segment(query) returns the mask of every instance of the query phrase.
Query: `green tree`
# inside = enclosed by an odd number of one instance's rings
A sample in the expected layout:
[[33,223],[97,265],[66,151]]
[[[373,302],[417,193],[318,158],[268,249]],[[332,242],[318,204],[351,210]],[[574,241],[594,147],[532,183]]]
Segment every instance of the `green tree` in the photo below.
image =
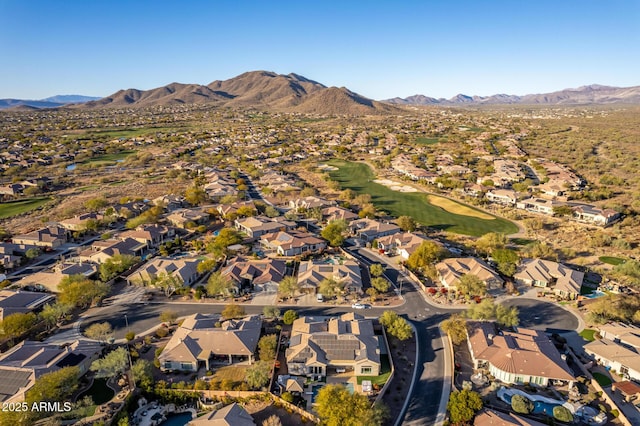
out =
[[348,228],[346,221],[340,219],[332,221],[328,224],[324,228],[321,233],[322,238],[326,239],[332,247],[337,247],[341,246],[344,242],[345,238],[345,234]]
[[258,343],[259,359],[263,361],[272,361],[275,359],[277,346],[277,338],[275,334],[272,334],[261,337]]
[[420,245],[408,258],[406,264],[411,269],[417,271],[422,271],[433,263],[443,258],[445,253],[441,246],[432,241],[423,241]]
[[478,251],[486,255],[492,254],[494,250],[498,249],[502,249],[506,246],[507,242],[507,238],[504,234],[500,233],[495,233],[491,232],[484,235],[479,238],[476,242],[475,246]]
[[135,332],[131,331],[130,331],[126,333],[125,336],[126,341],[129,342],[135,339]]
[[104,357],[96,360],[91,364],[90,369],[96,372],[96,377],[102,378],[103,377],[113,377],[122,374],[127,368],[129,364],[129,355],[126,348],[120,347],[105,355]]
[[249,367],[246,371],[245,376],[245,380],[248,385],[253,389],[260,389],[268,384],[271,376],[272,363],[265,361],[258,361]]
[[377,291],[381,293],[385,293],[389,290],[390,286],[390,285],[389,281],[385,278],[381,277],[376,277],[371,279],[371,283],[372,287],[376,289]]
[[513,307],[509,308],[501,304],[497,304],[495,310],[496,314],[496,321],[501,325],[507,327],[513,327],[519,325],[519,311],[517,307]]
[[274,306],[265,306],[263,309],[263,314],[265,318],[272,318],[277,319],[280,315],[280,309]]
[[84,207],[90,211],[95,212],[96,212],[108,206],[109,202],[103,197],[97,197],[88,200],[84,202]]
[[379,293],[375,288],[371,287],[366,290],[366,294],[369,296],[372,303],[376,301]]
[[554,406],[553,410],[553,414],[554,418],[558,420],[566,423],[570,423],[573,422],[573,416],[572,414],[566,407],[562,406]]
[[316,411],[321,419],[323,425],[330,426],[381,426],[388,417],[388,412],[385,406],[378,404],[372,405],[367,396],[361,394],[349,392],[343,385],[334,384],[330,384],[321,388],[316,399]]
[[369,269],[370,269],[370,274],[374,277],[379,277],[383,275],[385,269],[383,265],[379,264],[375,263],[377,264],[372,264]]
[[552,247],[546,243],[536,242],[526,247],[527,256],[534,258],[538,258],[556,261],[558,260],[558,255]]
[[101,323],[96,323],[92,324],[85,329],[83,334],[87,337],[91,339],[97,340],[102,342],[106,342],[109,338],[113,337],[113,331],[111,326],[109,322],[103,322]]
[[379,320],[380,324],[384,326],[388,334],[400,340],[406,340],[410,338],[413,334],[413,330],[411,326],[405,318],[399,316],[396,312],[392,311],[386,311],[380,316]]
[[517,413],[524,414],[530,414],[534,407],[533,403],[527,398],[518,394],[514,394],[511,399],[511,406],[513,410]]
[[135,380],[137,386],[138,386],[145,391],[148,392],[152,391],[154,386],[153,371],[153,365],[150,361],[143,359],[139,359],[133,364],[132,368],[133,376]]
[[458,282],[456,286],[459,292],[467,297],[472,296],[484,296],[487,292],[486,284],[476,276],[471,274],[465,274],[460,277]]
[[284,313],[283,318],[283,323],[286,325],[291,325],[299,317],[297,312],[294,310],[288,310]]
[[25,400],[30,404],[34,402],[47,401],[64,401],[69,399],[77,389],[79,384],[80,371],[78,367],[64,367],[60,369],[49,373],[45,373],[36,380],[33,387],[27,392]]
[[195,185],[188,188],[185,193],[185,200],[190,204],[194,206],[198,206],[207,201],[209,197],[204,189],[200,186]]
[[364,218],[375,218],[376,213],[376,209],[374,205],[370,203],[365,203],[367,204],[362,205],[360,210],[358,213],[359,217]]
[[172,310],[165,310],[160,313],[159,318],[160,322],[165,323],[171,324],[175,323],[178,317],[178,313]]
[[221,256],[225,254],[229,246],[242,242],[242,237],[238,231],[232,228],[222,228],[217,236],[206,244],[206,252],[212,253],[216,255]]
[[32,260],[36,258],[40,255],[40,250],[37,248],[28,248],[30,249],[26,250],[25,255],[28,260]]
[[270,205],[268,205],[265,209],[265,210],[264,214],[268,217],[270,218],[274,218],[280,216],[280,212],[274,207]]
[[441,327],[448,335],[454,345],[459,345],[467,339],[467,327],[466,320],[459,315],[455,314],[445,320],[441,323]]
[[414,219],[410,216],[400,216],[397,220],[398,225],[403,231],[408,232],[412,232],[416,230],[416,223]]
[[323,280],[320,284],[318,288],[318,292],[324,296],[325,298],[330,299],[339,295],[342,293],[344,286],[343,282],[337,280],[332,277],[330,277]]
[[257,212],[255,208],[252,206],[242,206],[237,209],[237,212],[238,216],[243,217],[248,217],[255,216]]
[[117,254],[108,259],[99,266],[100,277],[103,282],[106,282],[114,278],[119,274],[127,270],[140,261],[140,257],[124,254]]
[[56,325],[60,321],[68,315],[72,311],[73,307],[69,305],[59,303],[55,303],[46,305],[40,313],[39,317],[49,329]]
[[492,253],[492,257],[497,264],[497,267],[500,272],[507,276],[513,276],[517,269],[517,264],[519,259],[517,254],[514,250],[503,248],[505,249],[494,249]]
[[216,259],[207,258],[197,264],[197,272],[200,274],[204,274],[204,273],[212,271],[215,267],[217,263]]
[[210,275],[206,287],[208,296],[226,296],[232,293],[235,288],[233,281],[226,276],[222,275],[220,271],[218,271]]
[[110,287],[106,284],[91,280],[80,274],[63,277],[58,286],[59,295],[58,296],[58,302],[64,304],[84,308],[88,307],[91,303],[99,301],[109,293]]
[[227,305],[226,305],[221,314],[224,319],[228,319],[241,318],[246,315],[244,308],[242,306],[232,303]]
[[14,313],[6,316],[0,323],[0,334],[7,338],[13,338],[18,337],[29,331],[36,323],[37,319],[36,315],[31,312],[26,313]]
[[572,216],[574,211],[572,207],[568,205],[560,205],[558,206],[554,206],[553,208],[553,212],[554,216],[564,217],[565,216]]
[[182,279],[178,274],[168,273],[162,272],[153,278],[150,284],[151,286],[162,290],[165,296],[169,297],[180,290],[185,287]]
[[294,297],[299,290],[299,285],[296,277],[292,276],[287,276],[282,279],[278,285],[278,294],[282,297],[288,298]]
[[475,413],[481,409],[483,405],[480,395],[476,392],[468,390],[462,390],[460,391],[455,391],[450,394],[449,401],[447,406],[450,416],[450,420],[455,424],[464,424],[471,421],[475,415]]

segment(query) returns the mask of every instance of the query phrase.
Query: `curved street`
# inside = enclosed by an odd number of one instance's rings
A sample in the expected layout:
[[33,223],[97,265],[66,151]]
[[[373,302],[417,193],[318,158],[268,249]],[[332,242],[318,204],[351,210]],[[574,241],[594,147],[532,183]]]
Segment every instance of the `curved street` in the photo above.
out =
[[[451,384],[452,361],[439,327],[440,323],[452,313],[465,309],[435,305],[413,284],[411,279],[398,269],[389,259],[363,248],[353,248],[349,252],[365,264],[382,263],[386,265],[385,274],[397,288],[402,284],[402,294],[405,304],[392,308],[413,323],[417,333],[418,355],[412,392],[406,406],[406,411],[397,424],[414,425],[433,425],[442,423]],[[122,339],[128,330],[139,334],[158,326],[160,312],[169,309],[182,316],[198,313],[220,313],[225,305],[202,302],[161,301],[153,302],[140,302],[135,298],[129,297],[121,300],[114,300],[113,305],[92,309],[85,314],[82,324],[76,323],[72,329],[54,336],[53,340],[61,337],[67,339],[72,335],[79,335],[79,330],[92,323],[107,321],[114,327],[116,339]],[[560,333],[578,328],[578,321],[572,313],[552,303],[540,300],[511,298],[503,302],[510,306],[518,306],[521,312],[522,326]],[[319,306],[283,306],[281,310],[294,309],[302,315],[335,315],[354,310],[348,306]],[[264,305],[243,305],[247,314],[262,314]],[[388,308],[375,307],[369,310],[360,312],[370,317],[377,317]]]

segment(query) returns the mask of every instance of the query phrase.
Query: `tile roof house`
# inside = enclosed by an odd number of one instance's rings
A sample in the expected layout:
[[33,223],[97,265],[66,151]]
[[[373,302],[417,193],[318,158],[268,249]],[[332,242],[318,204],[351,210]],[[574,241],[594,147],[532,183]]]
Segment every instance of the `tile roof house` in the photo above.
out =
[[165,275],[179,278],[179,281],[186,286],[190,286],[194,284],[200,276],[197,270],[197,266],[202,260],[199,258],[180,258],[156,257],[147,262],[127,277],[127,283],[145,284],[149,285],[160,276]]
[[486,284],[488,290],[502,288],[504,281],[490,266],[480,259],[472,258],[452,258],[446,259],[436,264],[435,267],[440,281],[445,288],[456,288],[461,276],[469,274],[477,277]]
[[119,233],[115,238],[123,240],[130,238],[146,245],[148,249],[157,248],[166,241],[175,237],[175,230],[174,228],[156,224],[144,224],[133,229]]
[[327,376],[333,369],[344,369],[354,375],[376,376],[380,374],[381,363],[380,358],[380,341],[375,334],[372,321],[354,313],[346,313],[339,317],[326,318],[302,317],[294,321],[292,328],[289,347],[285,352],[289,374],[307,376]]
[[45,374],[69,366],[79,366],[80,376],[87,372],[91,363],[101,355],[102,347],[99,343],[82,340],[78,340],[65,347],[34,341],[24,341],[0,355],[0,403],[23,401],[26,393],[35,383],[36,379]]
[[319,208],[321,209],[330,206],[335,205],[335,202],[324,199],[319,197],[312,196],[305,197],[296,199],[289,202],[289,207],[297,211],[302,210],[300,209],[309,210]]
[[53,249],[57,249],[68,241],[68,232],[65,228],[58,226],[50,226],[27,233],[15,236],[11,239],[14,244],[21,244],[52,248]]
[[398,254],[405,260],[425,241],[432,241],[432,240],[423,235],[409,232],[399,233],[379,238],[377,241],[379,249],[391,255]]
[[323,209],[322,212],[322,220],[324,223],[328,223],[334,220],[344,220],[347,222],[358,219],[360,217],[355,213],[350,210],[343,208],[335,206],[331,206]]
[[24,291],[0,290],[0,321],[4,319],[5,317],[14,313],[24,313],[37,311],[46,304],[53,301],[54,297],[53,295],[46,293]]
[[275,250],[280,256],[295,256],[307,253],[318,252],[324,250],[327,246],[327,242],[307,232],[293,231],[284,232],[279,232],[262,235],[260,241],[262,246],[267,250]]
[[238,359],[253,361],[260,335],[262,322],[258,316],[250,316],[243,319],[223,321],[218,314],[202,314],[198,313],[187,317],[175,332],[159,357],[161,371],[196,371],[202,366],[209,370],[212,361],[224,360],[229,364]]
[[203,212],[198,210],[190,209],[184,209],[180,210],[176,210],[166,217],[167,221],[168,221],[173,225],[179,228],[186,228],[187,224],[191,222],[198,224],[203,224],[207,222],[209,218],[209,214]]
[[90,213],[86,213],[75,216],[72,218],[65,219],[58,222],[59,225],[64,228],[71,231],[83,231],[87,229],[87,224],[91,221],[100,221],[105,217],[99,213],[91,212]]
[[143,256],[147,251],[147,245],[131,238],[126,238],[122,240],[117,239],[101,240],[93,242],[90,248],[79,253],[78,258],[82,261],[88,261],[98,263],[102,263],[111,258],[117,255]]
[[20,287],[33,286],[39,289],[45,289],[55,293],[59,292],[58,286],[64,278],[73,275],[82,275],[89,278],[96,274],[98,270],[97,266],[92,263],[87,262],[83,263],[64,263],[55,265],[52,270],[48,270],[29,274],[20,279],[17,283]]
[[515,204],[518,209],[528,210],[527,211],[549,215],[554,215],[554,207],[558,207],[566,204],[561,202],[539,198],[530,197],[526,199],[519,201]]
[[284,278],[286,271],[286,264],[284,261],[275,259],[249,259],[241,257],[236,257],[229,260],[224,268],[221,269],[221,274],[231,279],[236,285],[240,289],[244,287],[258,287],[261,291],[272,292],[277,292],[278,288],[278,283]]
[[514,413],[504,413],[485,408],[478,413],[476,415],[473,422],[473,426],[545,426],[546,424],[520,416]]
[[517,199],[517,195],[516,191],[509,189],[493,189],[485,193],[485,197],[490,201],[496,203],[507,205],[516,205]]
[[494,322],[470,322],[468,329],[468,344],[475,369],[485,369],[498,380],[507,383],[521,384],[528,383],[541,386],[548,386],[552,380],[557,381],[568,382],[571,387],[575,378],[571,370],[559,352],[543,331],[521,328],[516,332],[503,331],[497,332]]
[[573,207],[573,219],[582,222],[599,225],[600,226],[607,226],[621,219],[622,215],[617,211],[610,209],[601,209],[592,205],[582,204]]
[[622,374],[626,374],[633,380],[640,381],[640,328],[635,326],[621,323],[609,323],[598,327],[598,331],[602,339],[591,342],[584,346],[585,352],[602,364]]
[[573,299],[577,298],[580,292],[584,277],[584,272],[576,271],[556,262],[540,259],[524,259],[518,269],[514,276],[515,281],[521,284],[529,285],[537,287],[549,287],[553,292],[562,297]]
[[297,226],[294,222],[288,221],[283,218],[269,218],[261,216],[254,217],[250,217],[238,219],[235,220],[235,227],[246,234],[251,238],[258,238],[265,234],[281,231],[288,231],[293,229]]
[[218,410],[206,414],[198,418],[187,423],[187,426],[255,426],[256,424],[253,419],[241,406],[234,402]]
[[339,263],[331,263],[309,260],[300,264],[298,272],[298,284],[302,292],[311,293],[317,293],[319,287],[321,282],[326,279],[334,279],[343,283],[345,291],[362,293],[362,281],[359,263],[352,260],[346,260]]
[[364,218],[350,222],[349,226],[351,233],[364,241],[369,242],[379,238],[401,232],[401,228],[394,224],[380,222],[372,219]]

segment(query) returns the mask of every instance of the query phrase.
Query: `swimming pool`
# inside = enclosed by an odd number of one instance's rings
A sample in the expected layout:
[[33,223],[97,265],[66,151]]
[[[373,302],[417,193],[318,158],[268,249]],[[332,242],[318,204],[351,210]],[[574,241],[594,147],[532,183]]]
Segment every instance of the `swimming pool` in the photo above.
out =
[[160,425],[164,426],[184,426],[192,420],[192,414],[188,412],[184,412],[186,413],[172,414],[168,415],[166,420]]

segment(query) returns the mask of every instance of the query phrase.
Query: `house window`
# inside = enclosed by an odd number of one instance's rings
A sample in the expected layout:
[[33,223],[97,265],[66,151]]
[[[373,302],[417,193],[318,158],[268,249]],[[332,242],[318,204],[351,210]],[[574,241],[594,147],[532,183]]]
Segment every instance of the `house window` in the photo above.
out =
[[181,363],[181,369],[184,370],[192,370],[192,364],[190,363]]
[[628,367],[627,367],[623,365],[621,365],[620,370],[620,374],[623,375],[628,375]]
[[372,367],[368,366],[364,366],[362,367],[361,368],[361,374],[371,374],[372,372]]
[[166,361],[164,364],[164,369],[170,369],[168,370],[172,369],[172,363],[170,361]]

